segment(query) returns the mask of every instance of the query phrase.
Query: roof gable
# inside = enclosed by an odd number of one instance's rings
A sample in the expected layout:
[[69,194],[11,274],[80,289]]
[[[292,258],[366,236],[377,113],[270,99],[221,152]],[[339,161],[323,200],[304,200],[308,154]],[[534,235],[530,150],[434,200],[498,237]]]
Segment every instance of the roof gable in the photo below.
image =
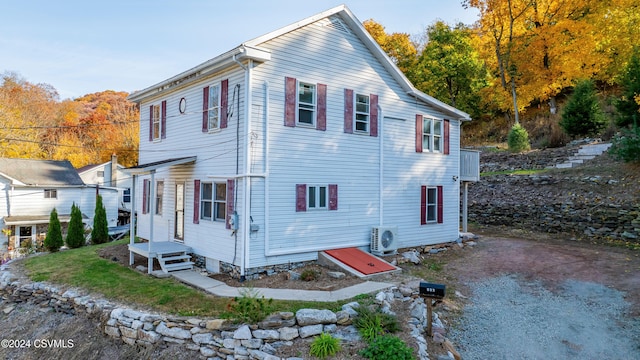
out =
[[39,160],[0,158],[0,173],[6,177],[21,185],[42,186],[82,186],[84,183],[75,169],[69,161]]
[[139,103],[146,98],[170,89],[176,86],[180,86],[200,78],[225,66],[233,66],[236,62],[245,59],[252,59],[258,61],[269,61],[271,56],[269,51],[259,46],[268,41],[316,22],[322,22],[322,25],[329,26],[341,31],[351,30],[372,54],[410,96],[429,105],[458,120],[471,120],[470,115],[430,96],[416,89],[382,49],[346,5],[340,5],[245,42],[239,46],[223,54],[175,76],[143,90],[131,94],[128,99]]
[[[111,161],[110,161],[100,164],[92,164],[84,166],[85,167],[77,168],[76,171],[80,174],[84,174],[82,173],[88,172],[92,170],[98,170],[103,169],[106,167],[111,166]],[[117,166],[118,170],[121,170],[125,168],[124,166],[118,163]]]

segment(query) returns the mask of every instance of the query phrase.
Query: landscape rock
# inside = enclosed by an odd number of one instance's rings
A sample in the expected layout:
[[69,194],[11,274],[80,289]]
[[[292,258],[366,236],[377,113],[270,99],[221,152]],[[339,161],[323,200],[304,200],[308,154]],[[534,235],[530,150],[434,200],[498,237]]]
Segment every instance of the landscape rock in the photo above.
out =
[[323,324],[336,323],[337,319],[336,314],[329,310],[324,309],[320,310],[314,309],[301,309],[296,312],[296,320],[298,325],[302,326],[319,324]]

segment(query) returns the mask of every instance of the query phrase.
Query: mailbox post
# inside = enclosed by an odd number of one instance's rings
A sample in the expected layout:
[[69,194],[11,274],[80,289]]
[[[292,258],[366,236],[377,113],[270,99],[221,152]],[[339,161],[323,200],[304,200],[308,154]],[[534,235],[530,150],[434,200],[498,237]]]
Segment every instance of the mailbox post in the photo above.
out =
[[427,335],[432,337],[432,299],[440,300],[444,298],[446,290],[446,286],[442,284],[437,284],[424,282],[420,282],[419,288],[419,292],[420,296],[426,299],[427,309]]

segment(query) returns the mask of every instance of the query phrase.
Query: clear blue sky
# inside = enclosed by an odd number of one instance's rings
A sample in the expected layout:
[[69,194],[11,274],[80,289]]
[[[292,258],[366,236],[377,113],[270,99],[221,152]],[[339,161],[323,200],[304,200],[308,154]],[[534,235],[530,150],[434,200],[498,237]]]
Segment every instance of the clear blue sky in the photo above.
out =
[[246,41],[336,6],[345,3],[360,21],[372,19],[385,26],[387,32],[401,32],[416,35],[422,34],[427,26],[440,19],[452,25],[458,22],[470,24],[477,20],[477,11],[463,9],[460,0],[327,0],[304,1],[284,0],[156,0],[0,0],[0,73],[7,71],[16,72],[29,82],[50,84],[57,89],[62,99],[79,97],[86,94],[107,90],[130,92],[145,88],[197,65],[237,46]]

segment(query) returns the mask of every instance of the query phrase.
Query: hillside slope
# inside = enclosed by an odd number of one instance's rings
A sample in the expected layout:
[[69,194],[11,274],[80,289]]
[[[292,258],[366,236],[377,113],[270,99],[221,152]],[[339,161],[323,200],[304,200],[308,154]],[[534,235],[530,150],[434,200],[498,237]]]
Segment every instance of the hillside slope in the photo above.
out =
[[616,161],[606,153],[577,167],[569,169],[543,169],[562,162],[577,149],[574,145],[562,148],[531,151],[523,154],[511,154],[507,152],[483,151],[480,158],[482,172],[513,170],[541,170],[528,175],[502,174],[482,176],[481,181],[469,186],[469,221],[480,226],[498,226],[556,234],[560,237],[599,242],[609,242],[634,247],[640,247],[640,166]]

